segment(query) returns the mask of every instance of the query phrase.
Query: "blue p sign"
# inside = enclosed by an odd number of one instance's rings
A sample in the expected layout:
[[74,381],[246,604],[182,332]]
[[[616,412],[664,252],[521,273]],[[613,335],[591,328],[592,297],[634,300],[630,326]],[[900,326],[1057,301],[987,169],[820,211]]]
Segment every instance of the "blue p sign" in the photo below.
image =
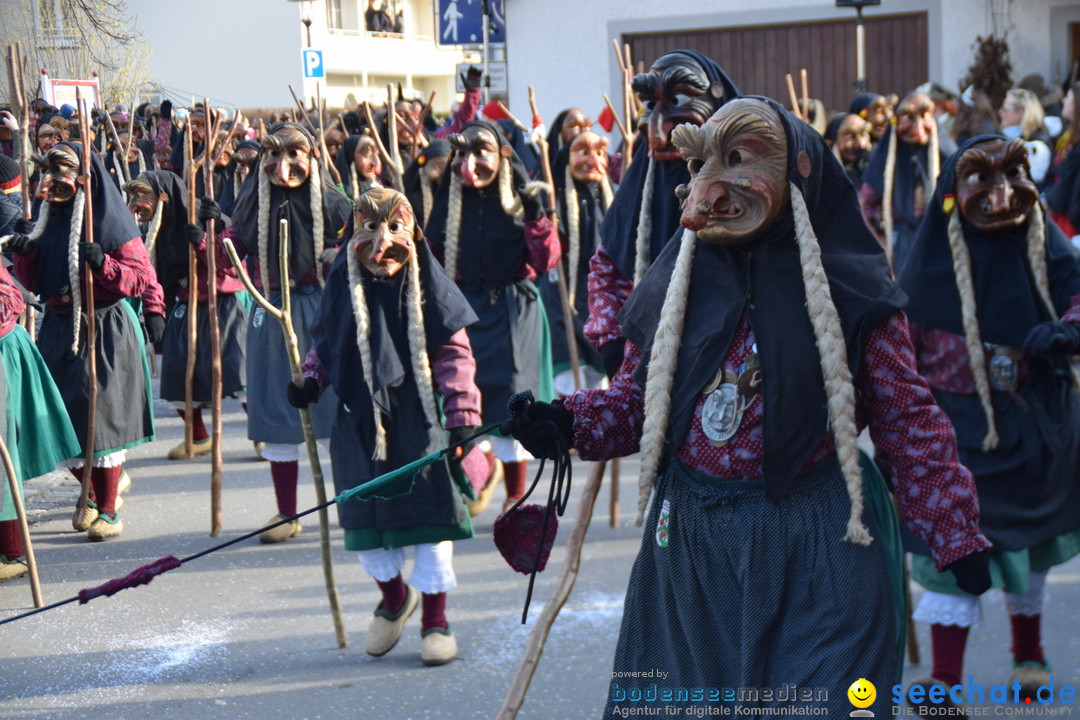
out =
[[322,51],[310,49],[304,49],[302,52],[302,60],[304,73],[304,77],[309,78],[325,78],[325,73],[323,63]]

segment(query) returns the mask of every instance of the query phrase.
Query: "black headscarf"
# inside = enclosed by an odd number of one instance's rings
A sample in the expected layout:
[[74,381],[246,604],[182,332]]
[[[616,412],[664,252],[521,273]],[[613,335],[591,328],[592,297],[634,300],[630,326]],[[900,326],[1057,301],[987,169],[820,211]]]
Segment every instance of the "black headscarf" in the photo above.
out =
[[568,108],[563,110],[557,115],[550,128],[546,138],[548,146],[549,160],[554,168],[555,160],[563,145],[561,135],[562,127],[568,114],[572,108]]
[[[924,189],[929,190],[929,144],[914,146],[895,138],[895,155],[894,176],[892,188],[892,214],[901,217],[908,225],[916,226],[921,218],[915,215],[914,199],[917,180],[923,180]],[[884,176],[889,142],[893,142],[896,126],[890,124],[879,142],[875,143],[874,148],[863,176],[863,182],[869,184],[879,196],[884,194]],[[900,98],[900,105],[909,93]]]
[[524,132],[509,119],[500,119],[495,122],[521,161],[529,177],[533,179],[542,179],[541,161],[535,150],[528,142]]
[[[290,276],[297,281],[315,265],[313,230],[313,214],[310,202],[310,180],[296,188],[283,188],[270,183],[270,219],[267,238],[269,265],[267,272],[274,283],[279,282],[278,256],[280,219],[288,219],[290,255]],[[251,254],[257,257],[259,237],[258,199],[258,179],[262,170],[257,164],[243,185],[236,201],[232,219],[240,240]],[[348,198],[338,191],[324,164],[320,159],[319,170],[321,174],[324,224],[324,248],[330,248],[338,244],[338,233],[350,219],[352,204]],[[309,131],[297,123],[282,123],[271,128],[271,134],[285,128],[297,129],[306,136],[312,148],[317,147]]]
[[[467,287],[489,290],[501,289],[511,282],[511,277],[527,258],[527,247],[522,229],[502,207],[498,191],[499,177],[481,190],[462,185],[461,223],[457,272],[462,277],[461,284]],[[436,191],[433,208],[425,233],[432,245],[441,251],[444,245],[448,212],[449,184],[454,172],[448,166]],[[513,175],[512,185],[516,189],[524,185],[527,179],[526,171],[519,158],[511,151],[510,164]],[[473,121],[464,125],[460,132],[471,126],[481,127],[493,134],[500,149],[509,145],[496,127],[484,121]]]
[[[764,236],[746,247],[697,242],[681,346],[673,388],[665,451],[669,457],[685,440],[699,396],[725,356],[744,313],[748,314],[756,338],[763,379],[763,468],[766,491],[775,503],[785,496],[793,480],[827,435],[827,401],[814,331],[806,307],[807,302],[792,213],[790,209]],[[853,376],[857,374],[863,343],[868,334],[904,305],[904,294],[893,281],[883,250],[862,219],[856,192],[821,136],[774,101],[761,98],[780,114],[788,142],[788,180],[801,189],[821,248],[822,261],[842,326]],[[641,348],[644,358],[634,379],[644,388],[651,348],[680,244],[675,238],[665,248],[628,299],[619,319],[627,338]],[[796,161],[803,152],[810,159],[810,177],[802,178]]]
[[[109,254],[122,245],[142,236],[120,192],[112,181],[100,157],[94,153],[90,153],[91,182],[91,200],[93,215],[94,242],[100,245],[105,254]],[[39,212],[49,212],[48,224],[37,242],[39,251],[39,265],[37,281],[33,290],[44,301],[69,284],[68,267],[68,246],[73,208],[73,202],[57,205],[47,203]],[[82,162],[83,147],[79,142],[66,141],[56,145],[72,153]],[[83,228],[82,241],[86,240]]]
[[[1080,146],[1073,146],[1063,160],[1052,170],[1052,174],[1055,178],[1054,184],[1047,189],[1045,195],[1049,208],[1060,215],[1067,216],[1074,228],[1080,229]],[[1080,132],[1079,128],[1074,132]]]
[[[961,220],[971,259],[971,271],[981,338],[990,343],[1021,348],[1032,326],[1051,319],[1044,308],[1029,266],[1026,245],[1027,223],[1010,230],[989,233],[978,230]],[[907,311],[911,322],[963,336],[962,314],[947,230],[949,219],[943,208],[945,198],[955,193],[957,163],[964,152],[976,144],[1005,138],[1000,135],[980,135],[965,142],[944,164],[933,200],[923,219],[899,281],[911,299]],[[1080,261],[1070,242],[1052,220],[1046,218],[1047,270],[1051,296],[1059,317],[1068,307],[1069,298],[1080,293]]]
[[188,276],[188,245],[185,234],[185,228],[188,221],[188,194],[180,177],[171,171],[159,170],[152,170],[144,173],[137,178],[149,185],[157,196],[167,195],[168,199],[160,203],[157,211],[163,214],[159,230],[155,242],[155,267],[159,281],[168,300],[176,296],[181,280]]
[[860,114],[874,103],[883,97],[879,94],[867,92],[861,92],[852,101],[847,112],[855,114]]
[[350,178],[353,171],[353,163],[356,147],[363,135],[358,134],[349,136],[342,145],[334,159],[334,163],[337,169],[346,190],[346,194],[351,194]]
[[428,162],[437,158],[446,157],[450,154],[450,146],[449,141],[443,138],[433,138],[429,145],[420,152],[415,163],[411,164],[405,171],[403,175],[403,183],[406,195],[417,216],[418,222],[423,223],[422,213],[423,199],[421,184],[425,181],[421,171]]
[[[236,200],[243,184],[236,186],[236,174],[238,162],[237,153],[242,149],[253,149],[261,153],[262,145],[255,140],[245,139],[236,146],[227,170],[228,178],[225,188],[219,195],[219,203],[223,214],[231,216],[235,207]],[[255,174],[258,170],[258,160],[256,159],[248,177]]]
[[[601,229],[602,242],[606,253],[624,277],[633,279],[636,260],[636,240],[643,190],[648,164],[648,144],[643,134],[633,150],[633,162],[623,177],[611,207],[606,214]],[[657,162],[654,172],[654,187],[651,207],[652,233],[649,257],[654,259],[679,227],[680,210],[674,194],[675,187],[689,182],[690,176],[685,163],[679,161]],[[710,81],[720,83],[724,90],[720,105],[731,99],[740,96],[740,92],[719,64],[694,50],[678,50],[664,55],[684,54],[704,68]]]

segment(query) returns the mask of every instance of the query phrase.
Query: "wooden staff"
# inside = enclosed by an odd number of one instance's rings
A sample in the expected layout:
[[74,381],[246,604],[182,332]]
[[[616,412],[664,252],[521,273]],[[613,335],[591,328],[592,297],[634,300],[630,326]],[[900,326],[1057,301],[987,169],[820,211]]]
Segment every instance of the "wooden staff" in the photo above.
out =
[[[207,220],[205,233],[207,261],[208,317],[211,351],[211,401],[212,405],[211,456],[211,537],[218,537],[222,530],[222,446],[223,427],[222,408],[223,376],[221,352],[221,337],[218,310],[216,250],[217,246],[215,220]],[[209,133],[210,97],[204,99],[208,120],[208,134],[204,156],[216,159],[204,164],[204,190],[207,197],[214,198],[214,170],[221,155],[214,155],[214,140],[217,136],[219,123],[214,122],[213,133]],[[191,294],[197,294],[198,287],[190,288]],[[229,141],[230,133],[223,143],[223,148]]]
[[105,112],[105,125],[114,147],[114,160],[120,164],[116,169],[123,181],[121,184],[126,185],[131,179],[128,165],[125,145],[121,142],[117,131],[109,113]]
[[601,461],[592,465],[583,491],[577,516],[567,541],[566,552],[566,563],[551,601],[545,604],[542,612],[530,634],[528,645],[495,720],[514,720],[524,701],[526,693],[539,663],[549,631],[574,586],[580,565],[581,551],[605,468],[605,463]]
[[12,139],[18,142],[18,161],[22,178],[21,193],[21,204],[22,216],[27,219],[31,219],[31,198],[29,192],[28,158],[30,151],[29,135],[30,113],[24,86],[24,71],[21,42],[8,46],[8,64],[11,101],[19,123],[20,130],[17,138]]
[[[296,94],[291,84],[288,87],[297,109],[299,110],[299,121],[311,126],[311,122],[308,122],[307,111],[303,104]],[[294,122],[297,121],[297,117],[295,113],[293,115]],[[313,132],[317,128],[312,128]]]
[[422,109],[418,116],[410,152],[411,159],[415,160],[419,153],[419,144],[423,131],[424,123],[430,111],[436,92],[433,90],[430,95],[427,103]]
[[134,135],[134,130],[135,110],[137,103],[137,94],[133,99],[130,108],[128,123],[128,141],[124,149],[125,164],[132,145],[137,145]]
[[804,121],[808,123],[810,122],[810,110],[808,84],[808,74],[806,68],[801,68],[800,72],[801,80],[802,103],[803,117]]
[[[623,154],[624,160],[632,160],[633,135],[627,127],[622,122],[619,118],[618,112],[615,109],[606,93],[604,93],[603,98],[606,105],[612,114],[615,123],[622,137],[624,149]],[[629,163],[624,163],[623,174],[629,166]]]
[[[575,389],[580,389],[582,385],[576,341],[576,331],[573,316],[574,312],[569,300],[568,289],[568,282],[576,282],[576,278],[566,279],[566,266],[563,262],[562,254],[560,251],[557,276],[557,285],[560,298],[568,353]],[[547,140],[541,136],[537,141],[543,174],[550,191],[548,213],[557,234],[559,225],[555,193],[555,185],[551,168]],[[534,86],[529,86],[529,100],[534,119],[539,117]]]
[[[612,39],[615,56],[621,72],[623,89],[623,112],[625,116],[625,122],[618,124],[623,135],[624,145],[622,170],[623,176],[629,169],[633,161],[633,139],[630,129],[635,126],[632,110],[632,100],[633,92],[631,88],[632,70],[633,65],[626,62],[629,54],[628,45],[625,54],[620,47],[617,39]],[[607,101],[618,123],[619,113],[615,112],[609,101]]]
[[375,125],[369,103],[365,101],[363,105],[365,117],[378,151],[383,163],[389,170],[391,183],[394,189],[404,194],[404,187],[402,177],[389,153],[383,143]]
[[8,480],[8,484],[23,541],[34,607],[39,609],[44,605],[34,552],[32,546],[28,523],[24,505],[20,493],[20,486],[5,440],[0,436],[0,455]]
[[[188,291],[189,296],[187,321],[188,347],[185,378],[185,420],[184,455],[189,458],[193,456],[194,377],[196,361],[197,341],[198,278],[197,271],[197,257],[195,248],[189,244],[188,249]],[[196,171],[192,158],[194,141],[190,121],[185,126],[185,138],[184,149],[190,171],[185,179],[188,193],[188,223],[193,224],[197,223]],[[208,124],[207,135],[210,134]],[[207,155],[204,149],[203,157]]]
[[395,170],[400,174],[404,172],[403,165],[401,159],[396,123],[396,104],[394,100],[394,85],[388,83],[386,87],[388,100],[387,103],[387,113],[386,117],[388,128],[388,136],[389,150]]
[[801,119],[803,119],[794,85],[793,79],[791,73],[787,73],[785,77],[788,91],[793,113]]
[[[282,308],[277,308],[261,293],[253,285],[230,239],[224,237],[223,242],[231,260],[242,282],[253,298],[267,313],[281,323],[291,370],[293,384],[302,388],[304,379],[298,345],[298,340],[292,324],[288,256],[288,222],[283,218],[280,222],[279,236],[280,254],[279,259]],[[314,427],[307,407],[298,410],[300,416],[319,509],[321,555],[326,589],[339,648],[347,647],[347,642],[340,602],[333,574],[326,495]],[[313,208],[313,213],[320,210]]]
[[[92,269],[86,264],[82,283],[85,299],[83,308],[87,323],[87,330],[85,342],[87,357],[88,410],[85,451],[81,491],[73,518],[73,525],[81,527],[88,525],[89,497],[94,457],[94,445],[96,430],[96,406],[98,394],[96,351],[96,337],[97,333]],[[76,101],[79,112],[80,137],[82,145],[80,182],[84,193],[84,242],[93,243],[93,208],[92,197],[89,104],[82,99],[80,88],[76,87]],[[73,314],[73,323],[80,323],[81,319]]]
[[323,121],[324,102],[317,86],[317,102],[320,109],[318,113],[318,141],[324,161],[323,164],[328,167],[337,186],[342,186],[342,179],[334,161],[330,154],[325,141],[325,135]]

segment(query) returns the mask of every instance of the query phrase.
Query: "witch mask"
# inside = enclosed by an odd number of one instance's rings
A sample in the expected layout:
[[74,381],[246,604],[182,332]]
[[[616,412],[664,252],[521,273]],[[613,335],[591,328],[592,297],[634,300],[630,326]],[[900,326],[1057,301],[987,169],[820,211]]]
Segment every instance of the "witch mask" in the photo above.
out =
[[491,185],[498,175],[502,158],[510,156],[510,147],[501,145],[498,140],[490,130],[476,125],[467,127],[460,133],[452,135],[448,138],[454,151],[453,158],[450,163],[451,170],[461,176],[464,185],[478,189]]
[[719,83],[713,83],[702,66],[685,54],[671,53],[658,58],[648,72],[639,74],[632,79],[631,86],[645,108],[640,122],[646,126],[651,157],[660,162],[679,159],[679,151],[671,144],[670,137],[673,128],[684,123],[703,125],[718,107],[723,94],[723,86]]
[[700,240],[724,244],[741,244],[752,240],[777,221],[788,199],[786,136],[778,114],[763,101],[749,99],[735,99],[727,103],[701,127],[691,124],[680,125],[672,132],[672,141],[688,165],[692,178],[688,186],[680,186],[676,192],[682,199],[681,225],[696,232]]
[[310,174],[313,151],[310,139],[298,128],[284,127],[263,139],[262,171],[268,175],[272,184],[282,187],[295,188],[306,182]]
[[414,253],[417,231],[413,211],[405,196],[393,190],[385,188],[372,188],[360,196],[354,210],[354,232],[350,247],[361,263],[372,275],[382,278],[392,277],[409,263]]
[[358,177],[370,181],[377,180],[382,171],[381,160],[374,139],[370,136],[364,135],[357,141],[353,156],[353,161]]
[[1025,222],[1037,201],[1038,191],[1029,174],[1027,148],[1022,140],[995,139],[971,146],[956,162],[956,201],[963,218],[976,229],[986,231],[997,231],[1017,226]]
[[43,158],[39,156],[34,160],[41,167],[41,178],[38,190],[38,196],[48,202],[54,204],[62,204],[71,201],[75,196],[78,189],[78,176],[80,168],[80,162],[78,156],[67,146],[54,146]]
[[159,202],[167,201],[167,196],[163,195],[159,197],[155,190],[144,180],[137,178],[126,184],[125,189],[128,195],[127,207],[137,222],[144,223],[149,222],[155,213]]
[[929,142],[935,121],[934,114],[934,105],[931,99],[923,93],[915,92],[907,95],[899,104],[896,109],[896,131],[900,140],[910,145],[925,145]]
[[571,144],[569,159],[571,175],[576,181],[585,183],[596,182],[601,182],[606,174],[608,165],[608,140],[590,130],[586,130],[575,137]]

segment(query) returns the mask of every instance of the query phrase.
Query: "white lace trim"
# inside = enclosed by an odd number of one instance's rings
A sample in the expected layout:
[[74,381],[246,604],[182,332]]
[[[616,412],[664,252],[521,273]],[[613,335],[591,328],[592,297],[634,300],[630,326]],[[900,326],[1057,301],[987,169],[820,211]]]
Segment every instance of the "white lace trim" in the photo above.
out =
[[1016,615],[1031,617],[1042,614],[1043,608],[1047,595],[1045,582],[1048,571],[1037,572],[1033,571],[1029,574],[1028,591],[1020,595],[1005,593],[1005,602],[1008,615]]
[[[116,467],[122,465],[126,460],[127,454],[127,450],[120,450],[94,459],[92,466],[102,468]],[[69,470],[73,468],[79,468],[83,467],[85,458],[81,456],[64,460],[58,463],[58,468]]]
[[980,600],[978,596],[966,594],[962,595],[946,594],[929,591],[925,591],[913,615],[913,619],[931,624],[964,627],[976,627],[982,625],[982,613]]

